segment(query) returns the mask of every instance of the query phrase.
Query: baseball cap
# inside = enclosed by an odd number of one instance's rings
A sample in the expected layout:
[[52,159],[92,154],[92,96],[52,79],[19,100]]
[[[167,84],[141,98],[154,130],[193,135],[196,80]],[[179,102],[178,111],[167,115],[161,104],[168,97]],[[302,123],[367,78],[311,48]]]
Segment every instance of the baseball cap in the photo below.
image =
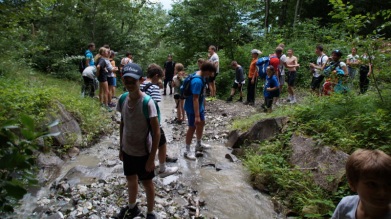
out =
[[143,78],[143,73],[141,67],[138,65],[134,63],[128,63],[128,64],[124,66],[123,72],[123,76],[121,77],[131,77],[137,80],[139,80],[142,76]]
[[252,49],[251,52],[253,54],[259,54],[259,55],[263,53],[259,50],[257,49]]

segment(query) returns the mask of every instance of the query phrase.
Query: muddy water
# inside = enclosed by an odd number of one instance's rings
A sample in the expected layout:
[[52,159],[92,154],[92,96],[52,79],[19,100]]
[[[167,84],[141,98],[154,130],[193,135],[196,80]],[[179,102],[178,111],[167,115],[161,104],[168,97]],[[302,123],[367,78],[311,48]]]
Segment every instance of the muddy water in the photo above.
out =
[[[164,184],[168,184],[174,181],[180,182],[187,186],[191,187],[198,196],[205,201],[206,205],[201,208],[201,213],[208,218],[217,217],[221,219],[230,218],[258,218],[262,219],[279,218],[273,210],[273,205],[268,197],[252,189],[248,181],[248,174],[241,163],[232,163],[224,156],[231,151],[220,142],[206,142],[214,147],[204,153],[204,157],[200,158],[196,161],[190,161],[183,158],[183,148],[184,140],[179,141],[174,141],[172,131],[173,125],[166,122],[176,116],[173,111],[174,103],[172,96],[164,96],[160,106],[162,117],[162,123],[168,142],[168,154],[179,157],[177,164],[168,164],[169,166],[176,165],[180,168],[177,174],[162,179],[157,177],[156,180],[161,180]],[[118,159],[118,133],[116,130],[112,136],[108,136],[102,139],[101,142],[86,150],[82,151],[78,157],[65,163],[57,180],[66,177],[71,185],[82,184],[88,184],[96,178],[105,178],[105,166],[101,164],[107,161],[114,162],[113,166],[118,167],[120,163]],[[36,200],[48,194],[49,185],[33,193],[26,195],[21,207],[18,211],[19,218],[23,218],[31,213],[36,206]],[[81,174],[71,174],[75,168],[88,168]],[[122,169],[107,171],[115,174],[122,175]],[[186,200],[178,196],[178,203],[186,204]],[[186,125],[181,125],[180,129],[186,129]]]

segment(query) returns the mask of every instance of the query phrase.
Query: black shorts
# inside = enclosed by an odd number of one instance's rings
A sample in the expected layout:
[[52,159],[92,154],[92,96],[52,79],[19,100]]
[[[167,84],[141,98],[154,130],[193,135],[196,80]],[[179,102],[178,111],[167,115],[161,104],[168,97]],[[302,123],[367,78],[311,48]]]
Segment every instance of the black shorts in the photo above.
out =
[[98,79],[99,82],[102,83],[107,81],[107,74],[99,74]]
[[296,71],[288,71],[287,74],[287,80],[288,86],[294,87],[295,85]]
[[149,155],[139,157],[137,156],[133,156],[129,155],[124,152],[123,153],[123,163],[124,175],[127,176],[137,175],[139,180],[141,181],[145,180],[149,180],[153,179],[155,175],[154,171],[148,172],[146,171],[145,167],[149,157]]
[[233,89],[237,89],[241,92],[242,92],[243,86],[243,84],[240,84],[241,85],[240,88],[238,83],[234,82],[232,86]]
[[320,75],[322,76],[317,77],[313,77],[311,83],[311,89],[316,90],[314,89],[319,89],[322,82],[324,78],[324,76]]
[[217,77],[218,75],[218,73],[215,73],[214,76],[209,76],[208,82],[211,83],[213,83]]
[[160,135],[161,133],[159,143],[159,147],[164,146],[162,145],[166,144],[167,141],[166,140],[165,134],[162,128],[160,126]]

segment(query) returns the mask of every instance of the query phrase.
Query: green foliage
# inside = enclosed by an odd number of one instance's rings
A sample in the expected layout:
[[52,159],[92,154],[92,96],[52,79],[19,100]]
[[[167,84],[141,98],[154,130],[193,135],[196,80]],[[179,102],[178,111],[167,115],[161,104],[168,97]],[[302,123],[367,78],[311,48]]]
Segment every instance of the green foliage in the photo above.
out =
[[44,128],[40,128],[31,117],[24,115],[20,116],[20,125],[17,125],[17,122],[12,120],[6,121],[0,125],[0,205],[0,215],[5,216],[6,213],[13,212],[13,208],[17,203],[27,192],[26,187],[37,183],[36,176],[36,172],[34,152],[41,147],[34,141],[35,139],[57,135],[60,133],[49,133],[48,128],[57,124],[58,122],[53,123]]
[[[326,191],[315,185],[311,177],[310,178],[311,173],[308,171],[299,170],[292,166],[287,161],[290,155],[290,151],[288,146],[291,133],[287,132],[274,140],[261,142],[258,147],[252,150],[247,151],[244,163],[252,175],[259,176],[255,179],[261,180],[254,182],[263,184],[270,193],[281,201],[289,208],[303,216],[314,218],[320,218],[326,215],[330,216],[335,207],[331,197]],[[312,209],[310,214],[305,215],[303,208],[307,208]]]

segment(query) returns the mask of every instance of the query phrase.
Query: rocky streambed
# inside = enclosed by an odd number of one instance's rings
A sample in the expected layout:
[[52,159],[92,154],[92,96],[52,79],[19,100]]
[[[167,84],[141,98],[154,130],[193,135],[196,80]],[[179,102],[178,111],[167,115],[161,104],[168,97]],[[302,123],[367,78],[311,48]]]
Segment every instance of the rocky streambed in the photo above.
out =
[[[247,173],[240,162],[231,153],[231,149],[224,146],[228,133],[227,126],[231,124],[233,119],[247,116],[255,112],[255,108],[237,103],[228,104],[219,100],[207,103],[206,125],[204,137],[204,141],[212,145],[212,149],[207,151],[196,161],[189,161],[183,158],[183,147],[185,134],[187,128],[186,124],[177,124],[173,122],[174,116],[174,104],[172,96],[165,96],[160,106],[163,120],[162,124],[168,140],[168,154],[179,158],[177,163],[168,163],[168,166],[178,166],[179,170],[176,174],[163,178],[157,176],[154,180],[156,188],[155,211],[159,218],[280,218],[273,210],[273,205],[270,199],[252,188],[249,182]],[[117,128],[112,135],[103,137],[99,143],[90,148],[81,151],[79,155],[61,164],[60,174],[54,180],[50,180],[41,188],[32,191],[24,199],[14,218],[109,218],[117,214],[120,208],[127,204],[127,196],[126,181],[122,171],[122,163],[118,158],[118,133]],[[146,197],[140,184],[138,199],[139,205],[144,213],[146,212]],[[113,119],[118,120],[118,114]]]

